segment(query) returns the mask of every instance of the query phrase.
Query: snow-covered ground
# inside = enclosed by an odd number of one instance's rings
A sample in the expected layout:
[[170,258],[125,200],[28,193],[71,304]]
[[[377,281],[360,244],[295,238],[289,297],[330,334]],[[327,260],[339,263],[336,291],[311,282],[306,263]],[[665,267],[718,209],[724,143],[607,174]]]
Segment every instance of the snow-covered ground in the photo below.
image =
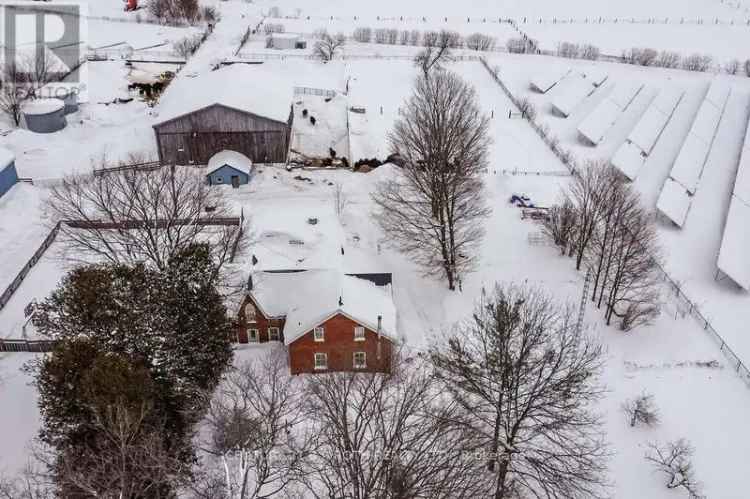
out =
[[[243,209],[252,230],[252,246],[234,266],[239,275],[250,267],[254,254],[261,269],[335,267],[352,272],[392,272],[399,327],[411,347],[422,348],[431,336],[468,315],[482,288],[498,281],[528,282],[545,288],[559,299],[577,303],[584,278],[553,248],[536,243],[539,227],[523,219],[508,200],[512,194],[525,193],[541,206],[553,203],[567,180],[564,167],[523,119],[507,117],[513,106],[479,62],[461,62],[451,67],[475,86],[482,110],[490,116],[491,160],[485,175],[486,199],[492,210],[476,271],[465,278],[461,293],[452,293],[391,248],[371,217],[374,183],[393,174],[391,165],[366,174],[343,171],[302,171],[263,166],[250,184],[236,189],[221,186],[238,210]],[[675,498],[642,458],[646,441],[688,437],[696,447],[695,466],[709,497],[744,498],[744,458],[750,443],[745,421],[750,409],[750,393],[714,342],[667,291],[664,311],[656,324],[625,335],[600,323],[600,312],[590,307],[585,317],[609,351],[603,379],[609,390],[601,405],[613,451],[611,465],[614,497]],[[196,81],[221,59],[233,57],[247,28],[255,26],[272,6],[300,19],[269,19],[287,24],[287,31],[310,33],[321,27],[349,32],[358,26],[436,29],[445,26],[467,33],[488,29],[498,37],[515,35],[493,21],[500,17],[670,17],[735,19],[735,26],[581,25],[538,24],[539,35],[526,26],[543,44],[562,39],[619,47],[649,45],[659,49],[675,47],[712,53],[712,47],[739,56],[750,30],[744,23],[750,13],[719,0],[602,2],[593,0],[550,1],[399,2],[259,0],[255,3],[236,0],[216,3],[224,18],[164,93],[164,99],[178,102],[196,90]],[[646,205],[653,208],[714,75],[535,56],[491,55],[489,61],[517,96],[529,98],[537,107],[540,120],[578,160],[612,158],[662,88],[680,88],[685,94],[634,181]],[[732,92],[685,224],[681,231],[659,221],[666,268],[742,359],[750,362],[750,344],[743,326],[750,318],[750,297],[726,279],[715,281],[716,261],[749,113],[750,79],[731,78]],[[324,154],[333,146],[341,156],[385,158],[389,151],[387,137],[417,74],[414,64],[407,59],[346,60],[327,64],[296,58],[264,61],[263,68],[295,86],[337,91],[330,103],[318,97],[295,96],[296,112],[305,107],[323,118],[326,126],[313,130],[307,121],[295,124],[297,146]],[[102,156],[123,160],[131,152],[156,154],[151,125],[159,119],[160,106],[151,109],[137,99],[125,105],[110,102],[127,92],[128,69],[119,61],[88,63],[90,102],[69,118],[66,130],[43,137],[20,129],[0,138],[0,145],[15,151],[19,175],[53,181],[68,173],[85,171]],[[14,353],[0,358],[0,469],[17,470],[26,460],[25,446],[39,426],[34,390],[19,367],[33,356]],[[45,182],[18,185],[0,200],[0,288],[11,279],[47,234],[42,202],[46,194]],[[46,296],[69,267],[53,245],[0,315],[0,336],[18,336],[26,303]],[[607,74],[607,80],[563,118],[551,114],[550,106],[565,84],[542,95],[528,89],[531,79],[545,72],[570,70],[577,74]],[[580,141],[577,129],[593,110],[625,83],[645,85],[595,148]],[[655,395],[663,423],[653,430],[630,429],[618,405],[645,390]],[[171,30],[148,25],[106,32],[107,41],[125,41],[135,47],[175,40]],[[413,47],[351,43],[347,54],[413,55]],[[127,17],[119,1],[106,0],[91,6],[92,15]],[[340,183],[349,203],[340,217],[334,210],[334,185]],[[265,50],[262,35],[251,37],[242,53],[288,53]],[[364,114],[351,112],[351,107],[364,108]]]

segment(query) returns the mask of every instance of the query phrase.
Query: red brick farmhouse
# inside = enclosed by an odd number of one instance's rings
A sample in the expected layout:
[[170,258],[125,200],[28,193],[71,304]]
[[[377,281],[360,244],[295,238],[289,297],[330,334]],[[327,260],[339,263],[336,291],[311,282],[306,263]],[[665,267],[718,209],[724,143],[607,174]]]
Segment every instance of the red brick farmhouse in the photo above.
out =
[[343,371],[389,372],[393,345],[398,342],[396,334],[396,310],[391,294],[391,274],[346,274],[331,270],[253,272],[249,277],[247,293],[241,304],[238,316],[237,340],[241,343],[280,341],[287,345],[291,374]]

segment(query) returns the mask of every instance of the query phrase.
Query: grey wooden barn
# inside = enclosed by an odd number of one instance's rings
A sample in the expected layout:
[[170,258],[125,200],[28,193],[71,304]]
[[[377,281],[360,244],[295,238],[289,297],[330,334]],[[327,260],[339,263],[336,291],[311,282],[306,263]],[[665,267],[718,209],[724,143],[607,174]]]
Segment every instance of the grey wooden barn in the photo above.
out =
[[211,157],[224,150],[232,150],[244,154],[254,163],[286,163],[294,115],[292,110],[293,88],[289,82],[279,82],[244,65],[232,65],[189,82],[195,86],[193,99],[184,99],[184,94],[171,95],[173,101],[164,103],[166,111],[159,114],[165,118],[154,126],[159,158],[163,164],[196,165],[206,165]]

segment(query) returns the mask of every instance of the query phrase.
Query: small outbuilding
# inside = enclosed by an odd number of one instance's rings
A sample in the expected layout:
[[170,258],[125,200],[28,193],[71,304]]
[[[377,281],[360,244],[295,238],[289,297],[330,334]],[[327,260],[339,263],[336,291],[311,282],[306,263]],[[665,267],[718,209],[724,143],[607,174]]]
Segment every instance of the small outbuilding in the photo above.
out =
[[306,49],[307,44],[300,34],[286,33],[273,33],[268,36],[267,43],[267,48],[270,48],[279,50],[283,50]]
[[252,161],[246,156],[238,152],[229,150],[225,150],[216,154],[209,160],[206,177],[209,185],[221,185],[230,184],[235,188],[249,183],[253,175],[254,170]]
[[22,108],[22,113],[25,120],[27,129],[33,132],[40,133],[53,133],[62,130],[67,124],[65,117],[65,102],[60,99],[50,98],[48,99],[36,99],[25,102]]
[[10,150],[0,147],[0,197],[10,190],[18,181],[17,172],[15,166],[15,156]]

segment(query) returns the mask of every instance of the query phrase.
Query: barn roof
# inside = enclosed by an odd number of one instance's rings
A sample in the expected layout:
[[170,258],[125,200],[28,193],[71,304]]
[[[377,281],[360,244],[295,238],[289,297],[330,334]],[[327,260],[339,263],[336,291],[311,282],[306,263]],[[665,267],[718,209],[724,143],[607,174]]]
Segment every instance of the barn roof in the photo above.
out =
[[293,99],[293,84],[256,65],[234,64],[199,76],[189,81],[183,81],[179,92],[167,91],[159,103],[159,122],[153,126],[158,126],[174,119],[217,104],[284,123],[288,120]]
[[265,316],[272,317],[285,317],[284,338],[287,345],[294,342],[306,333],[335,315],[342,314],[373,331],[377,331],[379,315],[381,319],[381,333],[385,336],[397,341],[396,322],[396,310],[389,287],[379,286],[370,280],[332,270],[306,270],[293,272],[256,272],[252,274],[252,290],[248,292]]
[[208,166],[206,174],[209,175],[225,165],[235,169],[248,175],[251,174],[253,166],[252,162],[248,157],[241,153],[230,150],[224,150],[210,157],[207,167]]

